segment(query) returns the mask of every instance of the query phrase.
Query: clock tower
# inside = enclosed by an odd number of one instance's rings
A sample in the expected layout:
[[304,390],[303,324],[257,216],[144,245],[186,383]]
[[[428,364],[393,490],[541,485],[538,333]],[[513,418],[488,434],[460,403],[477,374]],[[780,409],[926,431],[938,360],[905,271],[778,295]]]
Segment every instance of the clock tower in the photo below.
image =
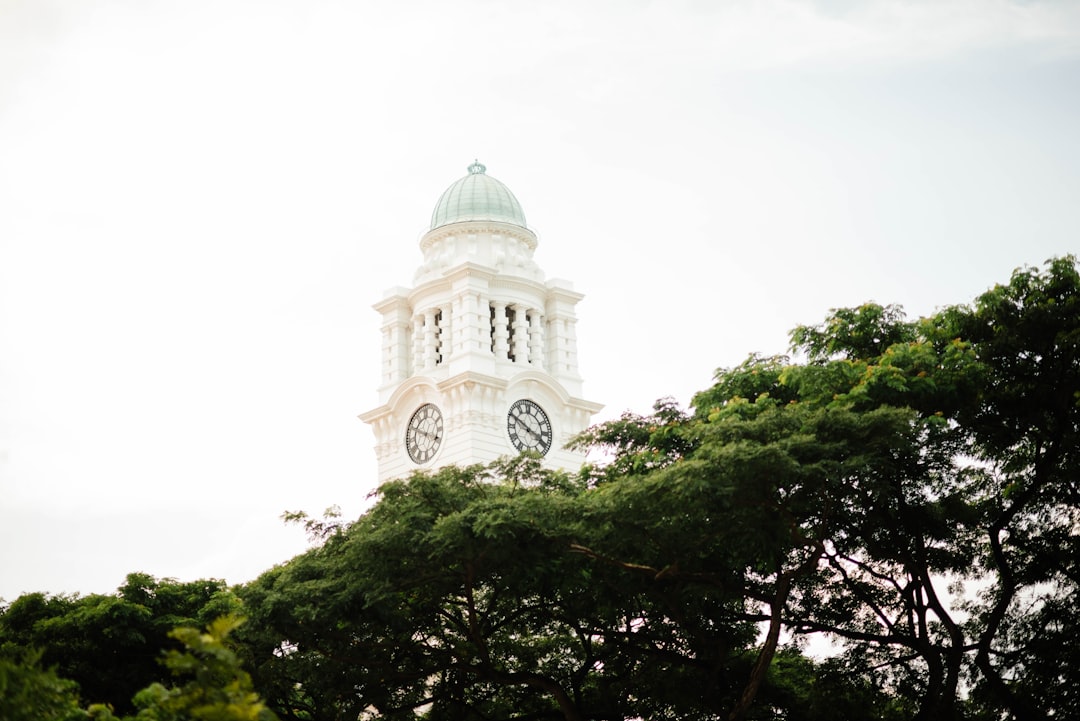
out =
[[382,314],[382,360],[378,407],[359,416],[374,429],[380,483],[417,470],[487,462],[528,449],[541,454],[547,467],[577,470],[585,456],[563,448],[568,439],[586,428],[601,405],[582,399],[582,382],[577,365],[575,305],[584,297],[565,281],[546,278],[533,259],[538,237],[527,226],[520,203],[505,185],[487,174],[485,166],[476,162],[440,196],[432,214],[430,228],[419,240],[423,258],[411,288],[393,287],[374,308]]

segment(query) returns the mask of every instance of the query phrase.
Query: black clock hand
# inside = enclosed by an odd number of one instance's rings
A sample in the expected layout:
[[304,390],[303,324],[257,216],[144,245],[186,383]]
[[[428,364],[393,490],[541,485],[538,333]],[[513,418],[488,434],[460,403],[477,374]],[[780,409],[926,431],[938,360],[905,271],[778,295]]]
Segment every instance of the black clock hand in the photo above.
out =
[[519,414],[515,416],[515,417],[518,422],[518,427],[525,431],[537,441],[539,441],[540,437],[538,433],[532,429],[526,421],[523,415]]

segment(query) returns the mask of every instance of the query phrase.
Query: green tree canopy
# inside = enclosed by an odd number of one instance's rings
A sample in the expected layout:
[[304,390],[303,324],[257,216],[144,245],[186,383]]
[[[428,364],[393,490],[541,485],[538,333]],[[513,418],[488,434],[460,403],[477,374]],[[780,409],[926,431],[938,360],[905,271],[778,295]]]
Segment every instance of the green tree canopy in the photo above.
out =
[[[1076,629],[1077,568],[1077,447],[1080,400],[1080,291],[1075,258],[1050,260],[1044,269],[1023,268],[968,306],[949,307],[928,318],[908,322],[898,307],[870,305],[835,311],[821,324],[794,330],[791,347],[807,361],[752,357],[739,367],[718,371],[715,386],[695,396],[692,416],[662,403],[651,417],[626,416],[585,433],[580,443],[608,451],[613,458],[592,475],[610,505],[609,519],[637,525],[640,546],[612,547],[616,536],[598,540],[595,557],[630,569],[644,566],[689,585],[730,584],[739,575],[748,612],[756,609],[770,625],[749,685],[733,717],[748,710],[784,628],[800,636],[826,634],[900,696],[917,700],[920,718],[956,718],[973,711],[1024,719],[1074,715],[1077,667],[1067,651],[1048,661]],[[964,704],[964,684],[973,691],[974,704]]]
[[168,634],[179,625],[205,625],[216,617],[236,611],[238,602],[222,581],[212,580],[181,582],[171,579],[158,579],[143,573],[130,573],[115,594],[96,594],[88,596],[25,594],[0,610],[0,657],[15,658],[33,650],[40,653],[43,664],[54,667],[61,677],[76,681],[84,703],[109,702],[122,712],[132,711],[131,697],[140,689],[168,676],[157,661],[163,649],[176,646]]

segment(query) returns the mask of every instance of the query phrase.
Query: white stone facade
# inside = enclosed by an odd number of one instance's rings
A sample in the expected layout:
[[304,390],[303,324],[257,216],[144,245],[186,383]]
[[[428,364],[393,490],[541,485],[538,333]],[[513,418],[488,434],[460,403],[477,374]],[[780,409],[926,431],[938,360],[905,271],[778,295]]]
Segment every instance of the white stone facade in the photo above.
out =
[[[509,433],[507,413],[514,402],[525,398],[541,406],[550,420],[550,448],[543,457],[548,467],[577,470],[585,456],[562,448],[568,439],[586,428],[601,405],[581,399],[582,381],[578,372],[575,305],[584,297],[563,280],[547,280],[532,258],[538,240],[516,206],[518,218],[469,220],[484,213],[464,209],[426,233],[419,243],[424,255],[412,288],[393,288],[374,306],[382,315],[382,370],[379,388],[380,406],[359,416],[374,430],[380,482],[407,475],[414,470],[487,462],[518,452]],[[407,448],[407,428],[414,412],[428,402],[440,410],[443,424],[436,452],[422,463],[414,461]],[[479,179],[514,198],[503,185],[488,176]],[[436,206],[441,223],[446,220],[446,209]],[[469,171],[483,173],[483,166],[476,164]]]

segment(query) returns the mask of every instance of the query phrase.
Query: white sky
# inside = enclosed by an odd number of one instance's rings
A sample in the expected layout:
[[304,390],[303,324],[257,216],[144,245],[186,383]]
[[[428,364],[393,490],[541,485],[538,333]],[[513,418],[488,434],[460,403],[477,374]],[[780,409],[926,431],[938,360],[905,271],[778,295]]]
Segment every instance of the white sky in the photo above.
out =
[[714,368],[738,364],[749,352],[783,353],[791,326],[820,321],[829,308],[872,301],[901,303],[915,316],[970,299],[1017,268],[1080,248],[1080,3],[1059,1],[719,1],[376,2],[316,0],[0,0],[0,599],[28,592],[112,592],[129,572],[241,582],[305,549],[303,533],[278,521],[281,511],[341,505],[347,518],[360,514],[377,472],[371,432],[355,415],[376,406],[380,341],[374,304],[390,286],[410,284],[421,257],[417,244],[439,195],[476,157],[515,192],[541,242],[535,258],[549,276],[569,279],[583,293],[578,334],[587,398],[607,404],[599,421],[670,395],[683,402],[709,385]]

